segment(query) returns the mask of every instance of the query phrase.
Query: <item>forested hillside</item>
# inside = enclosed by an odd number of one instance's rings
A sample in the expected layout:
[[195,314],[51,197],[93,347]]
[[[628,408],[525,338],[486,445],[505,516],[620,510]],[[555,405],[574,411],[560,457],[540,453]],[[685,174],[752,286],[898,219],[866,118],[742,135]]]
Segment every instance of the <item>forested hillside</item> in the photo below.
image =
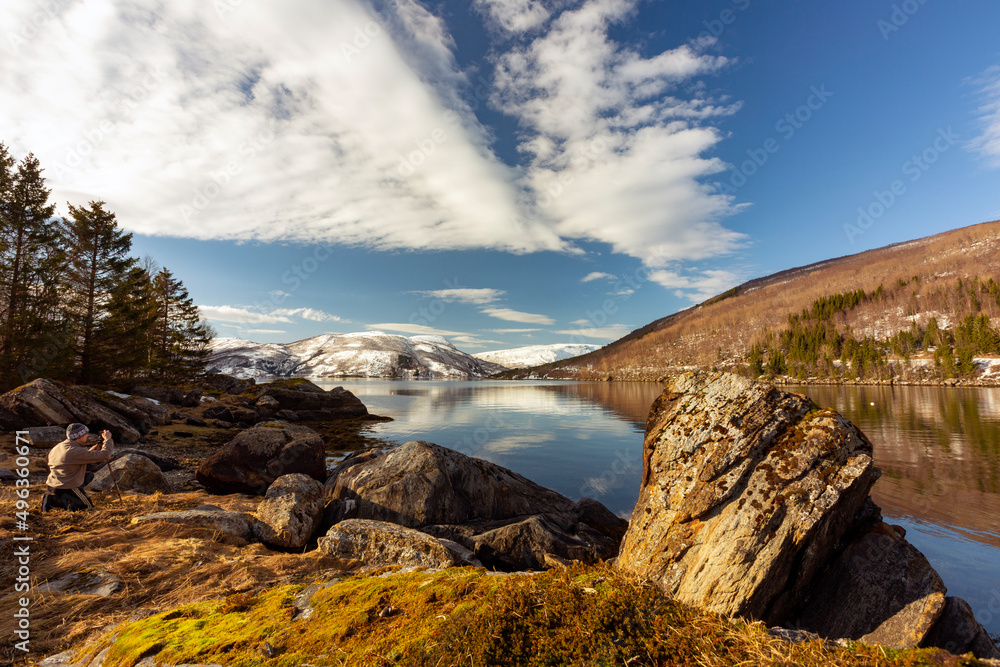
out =
[[668,373],[691,368],[725,368],[752,375],[855,380],[932,380],[983,377],[986,358],[1000,353],[1000,222],[989,222],[952,231],[935,236],[807,266],[750,281],[700,305],[655,322],[592,354],[535,369],[536,376],[594,379],[655,379]]
[[30,154],[18,160],[0,142],[0,392],[40,377],[90,384],[119,383],[148,376],[170,381],[193,378],[202,371],[211,334],[180,280],[148,258],[142,261],[131,256],[132,235],[123,231],[103,201],[92,201],[83,206],[69,205],[69,217],[58,218],[38,160]]

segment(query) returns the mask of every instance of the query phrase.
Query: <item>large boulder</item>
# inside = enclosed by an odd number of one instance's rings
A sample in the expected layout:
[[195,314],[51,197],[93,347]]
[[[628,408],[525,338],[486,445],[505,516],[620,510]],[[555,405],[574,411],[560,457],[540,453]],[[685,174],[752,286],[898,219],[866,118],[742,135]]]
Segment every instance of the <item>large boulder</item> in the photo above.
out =
[[326,534],[318,540],[318,549],[324,554],[344,560],[357,561],[364,565],[375,566],[427,567],[441,570],[462,563],[462,556],[451,549],[447,543],[419,531],[387,522],[351,519],[331,527]]
[[368,415],[368,410],[360,400],[352,393],[339,387],[327,391],[308,380],[298,378],[277,380],[265,384],[257,385],[247,392],[253,400],[259,402],[262,397],[271,397],[276,403],[269,403],[270,408],[277,412],[287,410],[295,412],[300,420],[318,420],[335,419],[341,417],[362,417]]
[[495,464],[426,442],[411,441],[387,452],[370,451],[348,457],[338,465],[327,482],[328,507],[325,526],[347,519],[362,519],[388,522],[421,530],[454,541],[471,550],[485,565],[507,570],[543,567],[545,553],[590,562],[614,556],[627,524],[594,500],[584,499],[578,503]]
[[646,427],[642,483],[639,499],[617,563],[622,569],[652,578],[677,599],[723,614],[750,616],[778,625],[788,621],[810,583],[825,565],[865,501],[878,473],[871,460],[872,445],[857,428],[832,411],[817,410],[807,397],[779,391],[772,386],[727,374],[685,374],[672,381],[654,403]]
[[307,427],[274,422],[255,426],[240,433],[221,449],[204,460],[197,469],[196,478],[209,492],[218,494],[243,493],[254,495],[263,495],[274,481],[283,475],[294,473],[303,473],[322,483],[326,478],[324,443],[321,436]]
[[169,484],[159,467],[151,459],[133,452],[111,461],[110,466],[103,464],[86,489],[99,492],[108,491],[114,492],[117,482],[117,489],[121,491],[133,491],[143,494],[152,494],[158,492],[169,493],[171,489]]
[[944,611],[946,588],[938,574],[919,551],[882,523],[851,541],[843,553],[833,561],[813,587],[811,598],[797,622],[798,626],[826,637],[855,638],[867,643],[876,643],[895,648],[910,648],[919,646]]
[[276,547],[290,549],[301,549],[309,542],[320,525],[325,505],[323,484],[307,475],[296,473],[284,475],[275,480],[267,490],[264,499],[258,507],[253,522],[253,532],[255,537],[262,542]]
[[0,396],[0,430],[20,430],[30,426],[64,426],[70,423],[79,422],[88,425],[92,431],[110,430],[118,443],[133,444],[152,428],[151,420],[140,410],[132,406],[125,400],[105,392],[84,387],[74,387],[46,379],[37,379]]
[[942,648],[954,654],[960,655],[971,652],[977,657],[983,659],[1000,659],[1000,649],[993,642],[986,630],[976,621],[973,611],[968,603],[960,598],[948,597],[941,617],[924,639],[923,646]]
[[722,614],[753,617],[772,625],[789,625],[830,638],[848,638],[908,649],[922,644],[945,609],[945,587],[926,559],[883,519],[868,494],[880,472],[873,466],[871,442],[852,424],[831,410],[819,409],[805,396],[783,392],[768,384],[722,373],[686,373],[671,380],[653,405],[646,426],[641,493],[616,566],[653,581],[679,600]]
[[253,379],[241,379],[233,376],[220,373],[210,373],[201,381],[206,385],[222,391],[228,394],[238,395],[243,393],[253,387],[257,382]]
[[249,542],[253,538],[252,523],[252,516],[243,512],[226,511],[219,509],[209,509],[195,508],[189,510],[158,512],[139,516],[132,518],[131,524],[139,524],[161,522],[202,527],[233,536]]

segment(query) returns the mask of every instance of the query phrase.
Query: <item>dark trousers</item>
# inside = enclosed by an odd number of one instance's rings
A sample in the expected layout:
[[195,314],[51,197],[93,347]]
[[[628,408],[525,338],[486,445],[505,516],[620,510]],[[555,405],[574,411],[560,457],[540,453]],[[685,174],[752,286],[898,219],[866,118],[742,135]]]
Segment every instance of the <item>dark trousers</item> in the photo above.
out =
[[43,497],[41,510],[45,512],[51,509],[59,508],[74,511],[90,509],[94,507],[92,502],[82,489],[94,479],[94,473],[87,471],[84,482],[80,487],[72,489],[55,489],[47,487],[48,492]]

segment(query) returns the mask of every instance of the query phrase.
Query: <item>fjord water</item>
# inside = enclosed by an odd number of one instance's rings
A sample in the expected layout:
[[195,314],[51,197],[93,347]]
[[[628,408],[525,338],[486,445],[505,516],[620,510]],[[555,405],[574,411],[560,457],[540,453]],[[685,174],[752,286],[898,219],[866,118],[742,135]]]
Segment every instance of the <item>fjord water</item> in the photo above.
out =
[[[875,462],[884,473],[872,492],[888,521],[906,528],[908,540],[925,554],[944,579],[950,594],[966,598],[987,630],[1000,634],[1000,389],[921,387],[810,387],[788,388],[809,395],[819,405],[836,409],[860,427],[874,443]],[[659,384],[492,381],[371,381],[321,382],[322,387],[343,386],[357,395],[374,414],[388,415],[395,420],[374,426],[374,435],[390,441],[425,440],[497,463],[572,498],[593,497],[626,518],[636,504],[641,476],[643,432],[651,403],[661,393]]]

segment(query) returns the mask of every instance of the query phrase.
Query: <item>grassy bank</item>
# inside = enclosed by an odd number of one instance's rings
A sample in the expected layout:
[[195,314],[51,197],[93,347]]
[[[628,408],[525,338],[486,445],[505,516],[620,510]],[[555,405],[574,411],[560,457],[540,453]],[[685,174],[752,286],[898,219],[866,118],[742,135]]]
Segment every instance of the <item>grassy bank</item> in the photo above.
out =
[[719,618],[676,603],[656,589],[603,566],[576,566],[540,574],[497,576],[480,569],[458,568],[436,573],[353,576],[305,590],[304,584],[273,587],[254,595],[236,594],[221,600],[193,604],[117,628],[117,641],[99,643],[92,651],[109,648],[106,665],[129,667],[146,656],[168,664],[217,663],[234,667],[269,666],[282,667],[352,665],[472,666],[477,665],[911,665],[978,664],[972,660],[960,660],[936,650],[898,651],[859,645],[836,647],[817,640],[793,644],[769,635],[763,625]]

